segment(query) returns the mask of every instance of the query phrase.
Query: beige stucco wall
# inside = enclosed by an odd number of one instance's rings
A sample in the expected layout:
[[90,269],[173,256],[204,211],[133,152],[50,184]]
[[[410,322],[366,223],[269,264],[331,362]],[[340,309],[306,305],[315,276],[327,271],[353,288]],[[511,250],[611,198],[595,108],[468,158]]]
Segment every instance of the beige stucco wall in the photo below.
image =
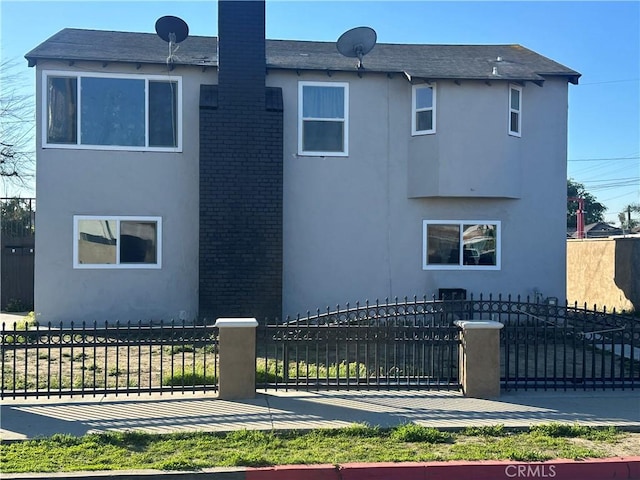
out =
[[[492,293],[532,296],[540,292],[545,297],[564,297],[565,291],[567,81],[549,77],[542,88],[527,82],[523,96],[524,114],[521,139],[507,135],[508,82],[484,82],[440,80],[437,84],[437,134],[411,137],[411,84],[402,76],[348,73],[300,72],[300,76],[284,71],[269,71],[266,85],[282,88],[284,109],[283,317],[358,302],[438,294],[439,288],[462,288],[475,296]],[[423,220],[493,220],[501,222],[501,270],[423,270]],[[349,83],[349,157],[312,157],[297,154],[298,81]],[[476,115],[459,116],[477,103],[494,105],[490,115],[485,112],[486,125],[478,131]]]
[[640,311],[640,237],[629,237],[625,238],[615,238],[580,240],[568,240],[567,245],[567,297],[570,303],[577,301],[580,304],[596,305],[600,307],[605,306],[609,309],[632,311]]
[[[267,86],[283,88],[283,317],[349,302],[437,295],[439,288],[463,288],[475,296],[482,294],[564,296],[565,286],[567,79],[550,75],[540,87],[528,82],[523,89],[522,138],[507,135],[508,81],[438,81],[437,134],[411,137],[411,85],[404,76],[354,72],[297,72],[272,69],[266,78]],[[37,65],[37,166],[38,227],[35,264],[35,310],[40,321],[153,321],[180,318],[195,319],[198,313],[199,111],[200,84],[217,84],[216,70],[178,65],[170,75],[182,78],[183,152],[119,151],[60,148],[42,146],[43,70],[144,75],[166,74],[166,65],[113,64],[42,61]],[[73,223],[74,215],[111,216],[150,216],[162,218],[162,267],[153,269],[73,268]],[[499,270],[424,270],[423,265],[423,220],[501,221],[501,265]],[[299,81],[345,82],[349,84],[349,157],[317,157],[297,154]],[[483,125],[476,119],[480,108]]]
[[[146,322],[184,318],[192,320],[198,317],[198,253],[199,169],[199,85],[218,83],[214,70],[182,66],[170,72],[173,78],[182,78],[183,147],[181,152],[166,152],[78,149],[43,147],[42,120],[37,122],[36,149],[37,158],[36,193],[38,200],[35,269],[35,311],[39,321],[52,323],[120,321]],[[138,269],[73,268],[73,223],[74,215],[109,216],[149,216],[162,218],[161,252],[162,268]],[[112,63],[106,66],[89,62],[59,62],[38,60],[36,79],[37,119],[43,119],[43,71],[85,72],[139,75],[168,75],[166,66],[125,64]]]

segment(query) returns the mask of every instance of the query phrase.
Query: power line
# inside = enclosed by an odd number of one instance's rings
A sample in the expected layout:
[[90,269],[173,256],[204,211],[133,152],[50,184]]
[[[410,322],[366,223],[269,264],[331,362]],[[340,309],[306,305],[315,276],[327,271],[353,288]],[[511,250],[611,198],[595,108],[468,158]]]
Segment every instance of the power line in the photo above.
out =
[[569,162],[586,162],[609,161],[613,161],[632,160],[636,160],[640,159],[640,156],[633,156],[631,157],[620,157],[598,158],[594,158],[576,159],[572,159],[566,160]]
[[625,177],[623,178],[611,178],[596,180],[587,180],[583,182],[586,183],[594,183],[613,182],[624,182],[636,180],[634,181],[640,181],[640,177]]
[[595,178],[601,178],[604,174],[609,175],[621,172],[628,172],[630,169],[628,163],[624,162],[590,162],[592,163],[580,164],[569,164],[569,170],[572,175],[587,179],[587,177],[591,178],[595,176]]
[[611,189],[622,189],[628,187],[632,187],[635,191],[636,187],[640,187],[640,177],[628,177],[630,178],[618,179],[606,179],[600,180],[584,181],[583,184],[591,191],[599,191]]
[[640,79],[636,78],[637,79],[628,79],[614,80],[597,82],[581,83],[580,86],[595,85],[603,84],[618,83],[635,82],[640,81]]
[[625,187],[636,187],[639,183],[639,179],[632,179],[631,181],[621,182],[606,184],[591,186],[589,186],[589,190],[594,191],[600,190],[615,189]]
[[631,195],[635,195],[635,192],[628,192],[623,194],[622,194],[611,197],[603,200],[604,203],[610,202],[613,200],[617,200],[617,199],[626,197]]

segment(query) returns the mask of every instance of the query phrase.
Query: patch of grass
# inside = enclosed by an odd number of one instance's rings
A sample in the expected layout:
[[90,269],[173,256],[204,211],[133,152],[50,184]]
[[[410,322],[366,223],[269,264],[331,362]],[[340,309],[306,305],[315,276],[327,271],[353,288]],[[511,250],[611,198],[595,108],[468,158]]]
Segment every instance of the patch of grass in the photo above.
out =
[[184,345],[175,345],[168,348],[170,354],[174,355],[185,352],[186,353],[191,352],[195,352],[196,348],[192,345],[186,344]]
[[524,449],[520,448],[516,448],[509,451],[506,456],[510,460],[522,462],[538,462],[550,460],[554,457],[539,451],[531,451]]
[[[368,378],[367,365],[356,362],[333,364],[326,366],[322,364],[309,364],[303,361],[298,362],[290,362],[286,371],[286,377],[291,379],[300,378],[305,379],[322,378]],[[266,363],[258,359],[256,371],[256,378],[258,383],[265,382],[283,382],[285,378],[285,371],[282,363],[269,359]]]
[[470,438],[468,442],[456,442],[452,447],[451,452],[455,460],[494,460],[505,459],[517,461],[545,461],[554,457],[549,454],[544,454],[539,448],[533,448],[535,444],[530,446],[526,446],[522,444],[522,439],[518,437],[509,437],[505,438],[491,437],[484,437],[480,438],[476,436]]
[[[43,442],[52,446],[69,447],[80,445],[83,443],[82,437],[77,437],[67,434],[55,434],[51,437],[50,437],[48,443],[47,441]],[[84,438],[88,441],[94,436],[90,435]]]
[[125,431],[123,432],[113,432],[102,434],[90,434],[86,437],[102,445],[110,445],[121,446],[134,449],[139,451],[150,444],[154,440],[154,436],[146,433],[133,431]]
[[[597,457],[601,456],[598,450],[589,445],[589,439],[582,434],[572,430],[568,436],[564,436],[554,426],[540,425],[542,430],[550,429],[557,433],[554,437],[530,431],[526,432],[507,432],[502,436],[477,436],[468,437],[469,441],[461,444],[454,445],[452,449],[458,455],[456,459],[472,460],[493,459],[507,459],[517,461],[545,461],[555,458],[580,459]],[[580,442],[574,441],[580,437]],[[587,433],[586,429],[583,433]]]
[[554,438],[563,437],[574,438],[581,437],[589,439],[605,441],[611,441],[617,434],[615,427],[599,428],[575,424],[569,424],[552,423],[548,424],[530,426],[530,432],[534,435],[544,437],[544,436]]
[[267,444],[273,441],[275,437],[273,432],[268,432],[257,430],[239,430],[237,431],[231,431],[225,435],[226,439],[230,442],[234,442],[239,444],[248,443],[255,443],[259,444],[263,443]]
[[206,353],[208,354],[212,354],[217,353],[218,350],[216,345],[207,345],[201,349]]
[[73,387],[75,390],[86,389],[90,389],[96,387],[96,386],[92,380],[93,379],[87,378],[84,379],[80,378],[76,378],[73,383]]
[[203,364],[199,364],[194,367],[181,368],[180,370],[173,372],[173,375],[167,375],[162,380],[162,384],[165,386],[183,386],[206,385],[215,385],[217,382],[217,377],[213,373],[213,368],[209,367],[206,372]]
[[270,359],[266,362],[266,366],[262,361],[258,360],[256,370],[256,382],[259,383],[282,382],[284,378],[283,371],[281,365],[277,364],[275,360]]
[[400,426],[392,430],[391,434],[391,438],[397,441],[404,442],[415,442],[438,443],[443,443],[449,441],[451,437],[450,433],[442,432],[434,428],[409,423]]
[[81,352],[74,355],[73,354],[72,361],[82,361],[88,359],[89,357],[90,356],[83,352]]
[[[155,435],[137,432],[118,432],[86,435],[82,437],[63,435],[21,442],[0,444],[0,471],[5,473],[137,469],[180,470],[198,470],[217,467],[286,465],[291,464],[338,464],[354,462],[399,462],[414,461],[485,460],[498,459],[518,461],[543,461],[555,458],[568,458],[577,459],[607,456],[605,451],[599,449],[600,440],[588,440],[599,436],[593,433],[599,429],[570,428],[579,426],[545,425],[523,431],[506,431],[500,426],[467,429],[456,433],[444,432],[429,427],[407,424],[390,429],[355,424],[347,428],[304,431],[257,431],[243,430],[226,433],[186,433]],[[605,429],[600,430],[608,432],[606,438],[621,438],[622,433]],[[640,443],[640,433],[636,436]]]
[[616,427],[610,426],[601,429],[591,428],[589,432],[585,434],[585,438],[595,441],[610,442],[615,442],[619,436],[620,432]]
[[[372,437],[380,437],[382,434],[382,429],[378,426],[370,426],[366,424],[355,423],[350,426],[338,430],[340,433],[342,435],[365,438]],[[330,430],[330,432],[334,432],[337,430]]]
[[158,470],[171,471],[178,470],[187,471],[191,470],[192,471],[200,470],[200,467],[188,458],[182,459],[176,459],[164,462],[160,462],[157,466]]
[[489,426],[467,427],[461,433],[467,436],[499,437],[505,436],[507,433],[503,424],[499,424],[494,426]]

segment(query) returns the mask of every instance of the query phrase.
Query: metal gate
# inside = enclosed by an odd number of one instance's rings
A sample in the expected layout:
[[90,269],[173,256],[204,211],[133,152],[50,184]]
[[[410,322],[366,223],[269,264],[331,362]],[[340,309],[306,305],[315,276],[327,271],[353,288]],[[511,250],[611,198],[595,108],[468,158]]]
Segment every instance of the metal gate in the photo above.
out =
[[10,311],[28,311],[33,310],[34,298],[34,264],[35,242],[35,198],[1,198],[0,203],[1,239],[0,244],[0,278],[1,284],[0,309]]
[[402,301],[348,306],[280,323],[267,323],[258,327],[257,387],[281,389],[395,389],[399,388],[442,389],[459,389],[458,347],[460,343],[459,330],[452,322],[451,312],[446,309],[443,302],[406,298]]

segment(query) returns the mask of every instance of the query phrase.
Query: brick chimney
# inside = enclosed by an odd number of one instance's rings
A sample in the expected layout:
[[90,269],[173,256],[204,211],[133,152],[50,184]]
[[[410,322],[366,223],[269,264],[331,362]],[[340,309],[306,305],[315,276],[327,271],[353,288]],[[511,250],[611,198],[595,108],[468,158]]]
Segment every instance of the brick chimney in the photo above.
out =
[[282,91],[278,89],[265,87],[266,66],[265,49],[265,1],[218,0],[218,85],[201,85],[200,98],[200,189],[199,252],[199,316],[210,321],[223,317],[253,317],[261,321],[282,316],[282,236],[283,140]]
[[219,107],[239,107],[244,105],[250,108],[258,104],[264,105],[265,91],[266,58],[265,47],[265,2],[249,0],[219,0],[218,5],[218,99]]

